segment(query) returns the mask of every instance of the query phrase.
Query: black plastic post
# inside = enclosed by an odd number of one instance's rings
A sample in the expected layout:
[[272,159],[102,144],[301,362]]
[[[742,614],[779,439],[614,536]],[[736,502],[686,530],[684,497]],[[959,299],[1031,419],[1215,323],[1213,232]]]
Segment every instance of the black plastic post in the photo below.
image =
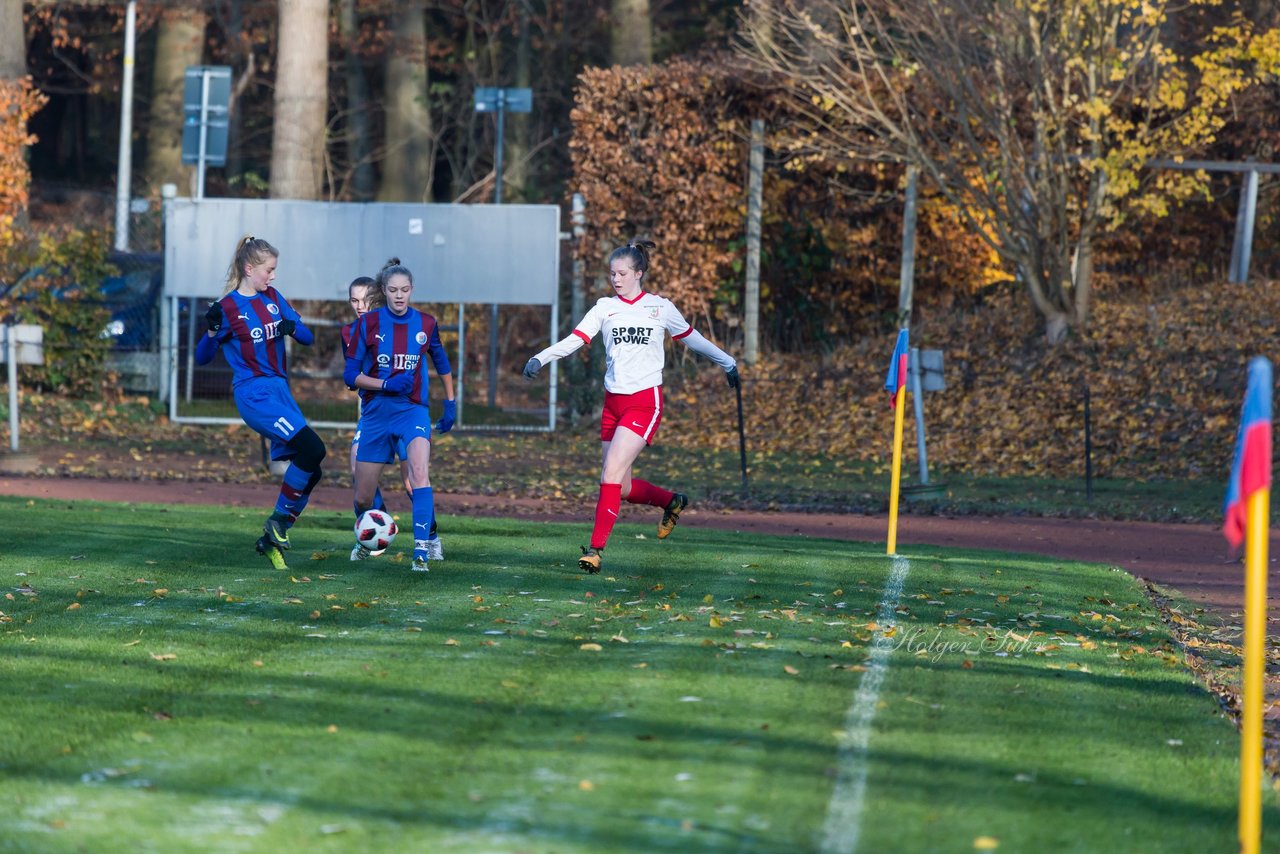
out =
[[1086,498],[1088,503],[1092,503],[1093,493],[1092,470],[1091,417],[1090,394],[1089,387],[1086,380],[1083,387],[1084,399],[1084,428],[1085,450]]
[[742,480],[742,493],[745,498],[748,493],[748,482],[746,448],[741,384],[741,379],[735,388],[737,400],[738,428],[740,443],[740,460]]

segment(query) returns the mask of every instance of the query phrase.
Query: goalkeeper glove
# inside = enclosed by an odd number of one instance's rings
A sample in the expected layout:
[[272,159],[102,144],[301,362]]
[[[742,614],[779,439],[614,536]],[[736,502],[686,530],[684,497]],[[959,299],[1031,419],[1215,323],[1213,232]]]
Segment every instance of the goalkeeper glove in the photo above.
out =
[[726,379],[730,388],[738,388],[740,383],[740,377],[736,365],[727,371],[726,372]]
[[293,335],[297,325],[295,320],[285,318],[278,322],[277,328],[277,332],[279,336]]
[[210,332],[219,332],[224,322],[224,316],[222,307],[220,301],[214,301],[208,308],[205,314],[207,325]]
[[540,362],[535,358],[530,358],[523,369],[524,378],[531,379],[535,378],[542,366]]

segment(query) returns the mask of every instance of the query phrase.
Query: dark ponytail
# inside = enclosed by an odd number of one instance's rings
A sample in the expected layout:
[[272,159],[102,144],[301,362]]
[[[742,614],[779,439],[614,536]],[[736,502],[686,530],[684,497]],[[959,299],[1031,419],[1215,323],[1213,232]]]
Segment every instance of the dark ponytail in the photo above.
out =
[[379,289],[385,293],[385,289],[388,282],[391,277],[398,274],[403,275],[409,280],[411,287],[414,283],[414,277],[410,270],[406,267],[402,265],[399,257],[391,257],[379,272],[376,281]]
[[624,258],[630,260],[634,269],[638,272],[643,273],[649,269],[649,253],[656,248],[656,243],[649,240],[633,239],[625,245],[614,250],[610,255],[608,260],[610,266],[616,261]]

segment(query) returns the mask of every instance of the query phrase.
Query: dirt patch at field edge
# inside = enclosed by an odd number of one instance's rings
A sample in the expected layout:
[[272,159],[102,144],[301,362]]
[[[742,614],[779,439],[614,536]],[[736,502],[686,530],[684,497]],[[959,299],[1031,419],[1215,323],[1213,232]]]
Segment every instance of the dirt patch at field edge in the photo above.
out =
[[[1173,588],[1229,620],[1238,621],[1243,599],[1243,569],[1240,560],[1232,559],[1216,526],[1019,517],[960,517],[903,515],[899,521],[899,550],[908,553],[913,545],[938,546],[1023,552],[1114,565],[1161,586]],[[0,494],[58,500],[82,499],[175,505],[202,504],[270,508],[279,489],[275,485],[180,481],[0,477]],[[681,527],[703,527],[754,533],[884,542],[887,534],[887,517],[880,515],[768,512],[733,510],[701,510],[694,504],[682,515]],[[591,507],[576,501],[553,502],[482,495],[441,493],[435,497],[441,514],[510,516],[533,521],[581,522],[586,535]],[[350,489],[320,486],[313,497],[311,508],[344,511],[351,507]],[[624,521],[657,520],[657,511],[624,505]],[[391,510],[408,512],[408,500],[399,494],[388,497]],[[1280,615],[1280,595],[1271,596],[1271,611]],[[1269,591],[1280,594],[1275,578],[1270,579]],[[1271,552],[1276,555],[1277,540],[1273,538]]]

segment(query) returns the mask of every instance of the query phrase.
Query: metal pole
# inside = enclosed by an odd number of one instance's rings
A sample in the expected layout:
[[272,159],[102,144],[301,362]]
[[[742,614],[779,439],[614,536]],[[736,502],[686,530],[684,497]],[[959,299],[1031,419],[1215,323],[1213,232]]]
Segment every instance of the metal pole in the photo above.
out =
[[[499,88],[497,92],[497,132],[495,158],[495,184],[494,201],[495,205],[502,205],[503,172],[504,122],[506,90]],[[498,329],[499,307],[496,303],[491,305],[489,355],[488,405],[496,408],[496,398],[498,369]]]
[[[575,192],[572,197],[572,232],[574,241],[572,267],[571,304],[571,314],[575,319],[580,318],[585,314],[586,291],[585,286],[585,263],[581,254],[581,243],[585,235],[585,199],[581,192]],[[558,331],[553,328],[553,335]]]
[[7,369],[8,373],[10,444],[10,450],[15,453],[19,450],[18,390],[17,383],[17,354],[15,328],[12,324],[5,324]]
[[170,420],[176,422],[178,415],[177,367],[178,363],[179,312],[178,307],[180,297],[170,297],[169,304],[170,323],[169,325],[171,340],[166,342],[168,351],[165,359],[168,369],[166,384],[169,402]]
[[463,391],[465,367],[465,339],[466,335],[465,306],[461,302],[458,306],[458,349],[457,366],[455,370],[455,397],[457,412],[457,424],[462,425],[463,419],[464,395]]
[[911,385],[911,394],[916,425],[920,485],[928,485],[929,481],[926,447],[925,427],[923,414],[920,354],[919,348],[911,347],[909,357],[909,367],[908,372]]
[[[554,431],[556,426],[558,375],[558,369],[559,359],[551,363],[549,398],[549,417],[548,426],[549,430]],[[559,316],[558,294],[557,292],[551,307],[551,343],[555,342],[558,328]]]
[[919,167],[909,164],[906,175],[907,181],[904,210],[899,303],[899,324],[905,328],[909,325],[913,300],[915,251],[916,247],[916,219]]
[[1258,188],[1258,171],[1252,170],[1245,173],[1241,190],[1230,269],[1229,282],[1236,284],[1247,283],[1250,263],[1251,248],[1254,231]]
[[206,69],[202,74],[200,129],[199,139],[196,200],[204,199],[205,176],[207,149],[209,93],[211,72]]
[[116,199],[114,249],[127,252],[129,240],[129,213],[131,186],[132,108],[136,37],[136,0],[129,0],[126,8],[125,43],[121,97],[121,123],[120,127]]
[[173,335],[169,306],[175,298],[162,296],[160,304],[160,324],[159,345],[157,355],[157,370],[159,381],[158,397],[162,402],[169,403],[169,376],[171,351],[170,340]]
[[185,398],[186,402],[191,403],[193,394],[193,380],[195,365],[194,356],[197,342],[196,327],[196,300],[189,297],[188,338],[188,350],[186,363]]

